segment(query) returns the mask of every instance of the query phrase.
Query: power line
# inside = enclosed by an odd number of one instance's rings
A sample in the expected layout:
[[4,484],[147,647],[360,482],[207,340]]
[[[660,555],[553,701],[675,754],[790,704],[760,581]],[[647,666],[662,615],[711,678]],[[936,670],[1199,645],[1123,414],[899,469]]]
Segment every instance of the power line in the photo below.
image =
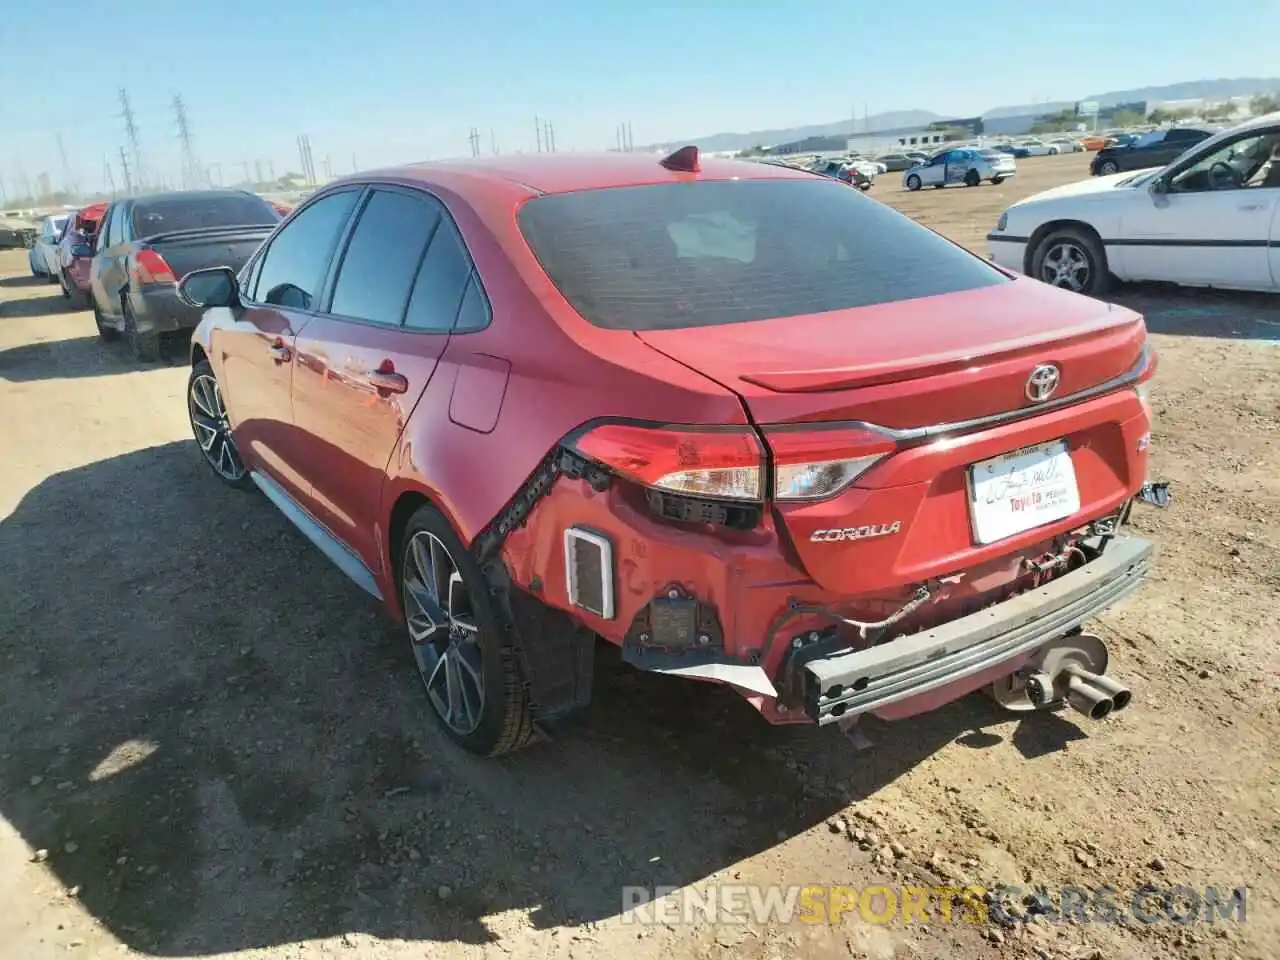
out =
[[63,182],[64,189],[69,193],[75,196],[79,196],[79,187],[70,169],[61,133],[56,133],[56,141],[62,166]]
[[175,94],[172,104],[175,113],[179,136],[182,146],[182,186],[187,189],[197,188],[207,185],[207,179],[195,154],[185,105],[180,94]]
[[[145,178],[143,174],[143,166],[137,127],[127,90],[121,86],[119,90],[119,98],[122,110],[121,116],[124,121],[127,139],[133,156],[134,166],[134,175],[138,182],[139,190],[145,189]],[[127,188],[131,193],[128,174],[126,170],[126,180]]]
[[133,191],[132,181],[128,158],[124,147],[120,146],[119,151],[122,173],[125,184],[125,192],[126,196],[132,195]]

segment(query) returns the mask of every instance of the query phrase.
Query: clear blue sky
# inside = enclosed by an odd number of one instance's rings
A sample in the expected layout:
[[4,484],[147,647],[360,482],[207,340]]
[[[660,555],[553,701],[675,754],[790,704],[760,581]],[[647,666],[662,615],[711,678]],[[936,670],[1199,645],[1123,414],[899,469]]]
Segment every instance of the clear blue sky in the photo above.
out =
[[833,121],[857,111],[920,108],[966,116],[1000,105],[1075,98],[1108,90],[1212,77],[1268,76],[1280,73],[1280,4],[1274,0],[1066,2],[979,0],[793,2],[789,0],[577,1],[565,0],[363,0],[236,0],[154,3],[119,0],[4,1],[0,24],[0,173],[11,196],[21,169],[33,181],[43,170],[58,188],[64,180],[54,137],[61,133],[73,173],[84,189],[102,188],[104,159],[125,142],[117,91],[127,87],[135,112],[145,161],[175,177],[180,165],[172,99],[179,92],[187,105],[198,156],[205,163],[222,162],[226,179],[242,176],[243,161],[272,161],[277,175],[297,167],[296,135],[308,133],[319,173],[328,157],[336,174],[349,171],[354,153],[361,167],[469,153],[468,130],[477,126],[486,153],[492,128],[502,151],[534,150],[535,114],[552,119],[558,150],[613,147],[617,122],[630,119],[636,144],[715,133]]

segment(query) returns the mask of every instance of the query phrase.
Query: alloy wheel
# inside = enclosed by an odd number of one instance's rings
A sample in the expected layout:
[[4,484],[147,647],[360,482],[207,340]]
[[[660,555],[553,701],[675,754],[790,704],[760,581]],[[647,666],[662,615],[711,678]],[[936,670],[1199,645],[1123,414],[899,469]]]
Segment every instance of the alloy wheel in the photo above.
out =
[[1042,262],[1040,279],[1045,283],[1083,293],[1088,288],[1092,270],[1087,253],[1078,244],[1068,241],[1061,241],[1052,245],[1046,253]]
[[470,594],[458,565],[441,539],[429,531],[417,531],[409,540],[404,553],[403,583],[405,614],[413,652],[431,704],[442,721],[457,735],[465,737],[476,731],[482,721],[485,705],[485,686],[480,633]]
[[189,413],[193,432],[208,463],[225,480],[234,483],[243,479],[246,472],[232,439],[219,385],[211,374],[198,374],[192,378],[189,393]]

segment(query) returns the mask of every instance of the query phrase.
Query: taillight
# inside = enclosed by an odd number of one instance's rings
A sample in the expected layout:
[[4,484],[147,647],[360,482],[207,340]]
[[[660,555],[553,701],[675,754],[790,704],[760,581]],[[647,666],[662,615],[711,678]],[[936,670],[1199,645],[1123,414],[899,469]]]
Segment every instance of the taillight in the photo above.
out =
[[774,498],[779,501],[797,501],[821,499],[833,495],[851,484],[875,464],[897,448],[892,437],[859,428],[839,427],[817,430],[807,427],[803,429],[766,429],[765,436],[773,455],[774,467]]
[[173,271],[161,255],[154,251],[145,249],[137,252],[134,258],[133,276],[138,284],[171,283],[176,282],[176,277]]
[[580,455],[646,486],[667,492],[705,498],[757,501],[763,500],[763,453],[753,431],[746,427],[716,428],[643,426],[624,424],[604,424],[591,429],[576,439],[572,445]]

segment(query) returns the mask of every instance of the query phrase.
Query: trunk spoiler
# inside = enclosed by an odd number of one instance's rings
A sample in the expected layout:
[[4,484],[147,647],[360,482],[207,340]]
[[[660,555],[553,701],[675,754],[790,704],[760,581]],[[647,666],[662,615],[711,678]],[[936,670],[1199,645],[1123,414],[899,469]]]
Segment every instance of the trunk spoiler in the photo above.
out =
[[215,239],[219,237],[260,233],[265,236],[274,229],[275,224],[246,224],[195,228],[162,232],[139,238],[137,242],[147,244],[188,239]]

